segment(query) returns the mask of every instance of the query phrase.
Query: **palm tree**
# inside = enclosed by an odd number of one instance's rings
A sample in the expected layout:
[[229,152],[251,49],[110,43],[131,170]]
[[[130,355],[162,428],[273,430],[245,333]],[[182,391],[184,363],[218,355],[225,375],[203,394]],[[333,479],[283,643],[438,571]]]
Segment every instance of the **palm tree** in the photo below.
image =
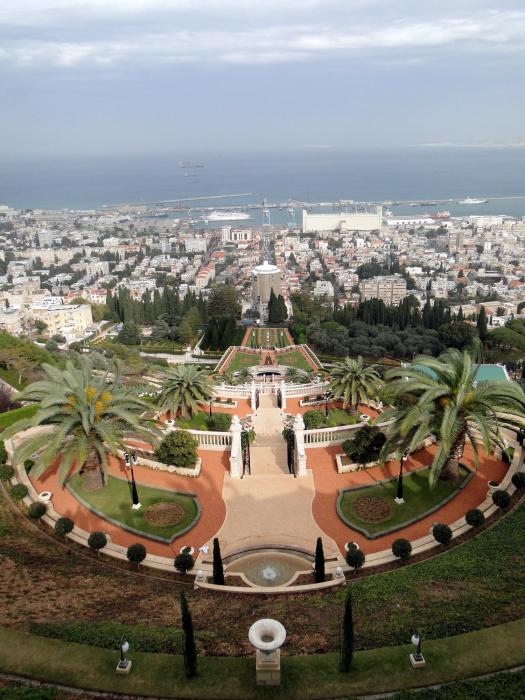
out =
[[248,367],[242,367],[238,372],[236,378],[237,382],[241,384],[244,384],[252,381],[252,375],[250,372]]
[[50,428],[22,441],[15,451],[14,461],[23,462],[34,453],[39,452],[35,474],[39,476],[59,457],[59,481],[61,485],[72,471],[82,471],[84,475],[84,489],[93,491],[104,488],[104,475],[107,470],[109,455],[119,456],[119,450],[126,450],[126,437],[131,431],[155,446],[159,434],[153,423],[141,416],[152,405],[142,400],[119,382],[112,381],[107,374],[96,374],[89,359],[81,356],[75,364],[68,360],[65,371],[47,364],[43,364],[44,378],[31,384],[19,394],[20,400],[39,403],[38,410],[32,418],[23,419],[14,424],[1,435],[4,440],[28,428],[39,426]]
[[303,378],[302,374],[297,368],[289,365],[286,369],[285,376],[286,381],[290,383],[300,383]]
[[175,416],[179,413],[185,418],[191,417],[197,409],[199,402],[209,402],[213,394],[211,382],[206,371],[195,365],[189,365],[179,364],[173,368],[169,368],[166,372],[164,385],[159,398],[159,405],[168,410],[171,416]]
[[437,436],[438,446],[431,467],[431,486],[439,478],[446,480],[456,479],[459,472],[459,460],[463,454],[466,440],[473,446],[476,464],[480,444],[488,453],[494,445],[505,449],[501,429],[514,429],[525,426],[525,393],[516,383],[507,381],[476,382],[475,378],[478,367],[473,361],[468,351],[450,349],[438,358],[419,356],[409,366],[389,370],[385,377],[387,381],[383,394],[385,401],[394,405],[382,417],[393,420],[387,431],[387,441],[383,450],[384,456],[397,447],[418,448],[424,438],[433,433]]
[[340,362],[334,364],[331,373],[331,380],[328,386],[328,391],[332,394],[333,398],[342,398],[344,409],[348,406],[353,410],[357,410],[359,404],[370,400],[376,396],[378,392],[380,378],[375,365],[365,366],[362,355],[355,358],[347,358]]

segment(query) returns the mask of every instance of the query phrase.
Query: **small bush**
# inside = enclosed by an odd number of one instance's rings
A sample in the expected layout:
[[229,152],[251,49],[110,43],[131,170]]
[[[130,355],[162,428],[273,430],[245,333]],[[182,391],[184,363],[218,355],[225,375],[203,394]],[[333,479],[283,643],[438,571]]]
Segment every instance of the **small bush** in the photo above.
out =
[[404,538],[399,538],[394,541],[392,545],[392,551],[393,555],[403,561],[407,561],[410,557],[412,552],[412,547],[411,542]]
[[47,508],[46,504],[39,502],[34,502],[29,505],[28,511],[28,515],[33,519],[37,520],[44,516],[47,512]]
[[190,468],[194,467],[197,459],[197,451],[198,443],[191,433],[183,430],[177,430],[170,433],[165,437],[157,450],[156,455],[161,462],[181,468]]
[[135,565],[139,564],[145,559],[146,555],[146,550],[145,546],[140,543],[134,543],[128,547],[127,552],[127,557],[129,562]]
[[504,490],[499,489],[495,491],[492,495],[492,499],[494,504],[500,508],[503,509],[507,508],[510,504],[511,498],[509,494]]
[[351,547],[346,554],[346,560],[347,564],[351,567],[357,572],[363,565],[365,561],[365,556],[361,549],[359,549],[356,547]]
[[68,534],[73,530],[74,526],[74,521],[67,517],[60,517],[55,523],[54,529],[57,535],[64,536]]
[[21,500],[28,495],[28,487],[23,484],[17,484],[12,487],[10,494],[13,500]]
[[31,470],[34,467],[35,463],[32,459],[28,459],[24,461],[24,468],[27,475]]
[[524,489],[525,487],[525,472],[516,472],[512,477],[512,482],[514,486],[518,489]]
[[88,538],[88,545],[90,549],[96,552],[105,547],[108,541],[105,533],[100,531],[95,531],[90,534]]
[[231,421],[232,417],[228,414],[222,413],[212,413],[212,415],[207,418],[207,426],[209,430],[215,431],[226,432],[230,429]]
[[0,480],[2,480],[6,481],[11,479],[14,475],[14,469],[9,465],[4,464],[0,464]]
[[475,508],[468,511],[465,516],[466,521],[470,526],[475,527],[479,527],[485,523],[485,517],[481,510]]
[[345,441],[342,446],[348,458],[353,462],[363,464],[376,461],[386,440],[385,436],[380,429],[375,426],[366,425],[357,430],[353,439]]
[[184,574],[192,569],[194,565],[194,559],[190,554],[186,552],[182,552],[175,557],[174,564],[176,570],[180,573]]
[[432,528],[432,533],[437,542],[444,545],[448,544],[452,538],[452,530],[447,524],[438,523]]
[[320,427],[324,424],[325,420],[325,414],[321,411],[317,409],[311,410],[305,412],[303,416],[304,423],[307,430],[315,429]]
[[5,463],[5,462],[7,458],[7,453],[5,447],[4,442],[0,440],[0,463]]

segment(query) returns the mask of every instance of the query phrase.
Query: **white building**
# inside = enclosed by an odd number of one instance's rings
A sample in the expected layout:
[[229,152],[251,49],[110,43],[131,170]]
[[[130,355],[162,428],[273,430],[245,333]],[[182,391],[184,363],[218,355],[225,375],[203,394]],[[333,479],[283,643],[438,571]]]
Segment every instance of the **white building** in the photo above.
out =
[[186,239],[184,243],[186,252],[189,253],[205,253],[207,250],[207,242],[205,238],[200,238],[194,237]]
[[397,304],[406,297],[407,290],[405,279],[399,274],[387,276],[379,276],[361,281],[360,285],[361,301],[372,299],[381,299],[388,306]]
[[334,289],[333,285],[330,281],[324,280],[317,280],[313,292],[314,296],[318,297],[321,296],[325,296],[329,298],[334,298]]
[[221,229],[221,240],[223,243],[234,242],[243,242],[252,240],[253,234],[251,229],[233,229],[228,226],[226,226]]
[[362,231],[370,231],[380,229],[382,224],[382,208],[378,206],[375,213],[322,213],[312,214],[303,208],[302,217],[302,228],[303,232],[314,232],[339,230]]

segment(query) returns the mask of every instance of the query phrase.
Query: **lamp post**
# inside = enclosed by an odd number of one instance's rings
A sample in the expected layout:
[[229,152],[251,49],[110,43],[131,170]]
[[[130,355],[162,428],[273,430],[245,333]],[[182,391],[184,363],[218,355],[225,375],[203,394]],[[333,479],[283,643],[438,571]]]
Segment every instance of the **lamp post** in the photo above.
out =
[[132,506],[132,510],[137,510],[141,508],[141,504],[139,498],[133,470],[133,464],[137,464],[137,455],[135,450],[131,450],[131,457],[126,451],[124,454],[124,458],[126,466],[130,468],[131,476],[131,484]]
[[330,395],[328,391],[326,394],[325,392],[325,419],[329,418],[328,417],[328,402]]
[[122,674],[126,674],[130,672],[132,663],[131,660],[126,658],[126,654],[129,650],[129,643],[122,637],[120,644],[120,658],[115,672]]
[[212,403],[213,399],[211,398],[210,397],[209,404],[209,415],[210,419],[212,415]]
[[411,653],[409,656],[412,667],[415,668],[421,667],[425,665],[426,661],[422,653],[421,648],[422,636],[418,631],[411,636],[411,642],[415,648],[415,652]]
[[403,491],[403,471],[404,463],[408,460],[409,450],[405,449],[402,456],[400,460],[400,469],[398,477],[397,487],[397,491],[395,501],[398,504],[404,504]]

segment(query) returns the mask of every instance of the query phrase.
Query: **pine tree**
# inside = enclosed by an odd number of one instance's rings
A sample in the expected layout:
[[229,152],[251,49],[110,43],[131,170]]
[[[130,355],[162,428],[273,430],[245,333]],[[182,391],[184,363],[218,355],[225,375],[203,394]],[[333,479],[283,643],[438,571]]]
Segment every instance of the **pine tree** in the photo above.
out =
[[180,601],[183,636],[183,648],[185,667],[185,673],[186,677],[190,678],[195,676],[197,672],[197,652],[195,642],[192,618],[184,591],[180,595]]
[[213,580],[214,584],[220,585],[224,585],[224,573],[219,541],[218,538],[214,538],[213,543]]
[[322,541],[322,537],[318,537],[316,544],[314,567],[314,577],[316,583],[320,583],[325,581],[325,561]]
[[354,642],[353,616],[352,609],[352,600],[350,591],[348,591],[345,599],[343,620],[342,627],[341,654],[341,672],[348,672],[351,667],[353,658]]
[[463,322],[464,320],[464,316],[462,306],[460,306],[459,309],[456,320],[459,322]]

